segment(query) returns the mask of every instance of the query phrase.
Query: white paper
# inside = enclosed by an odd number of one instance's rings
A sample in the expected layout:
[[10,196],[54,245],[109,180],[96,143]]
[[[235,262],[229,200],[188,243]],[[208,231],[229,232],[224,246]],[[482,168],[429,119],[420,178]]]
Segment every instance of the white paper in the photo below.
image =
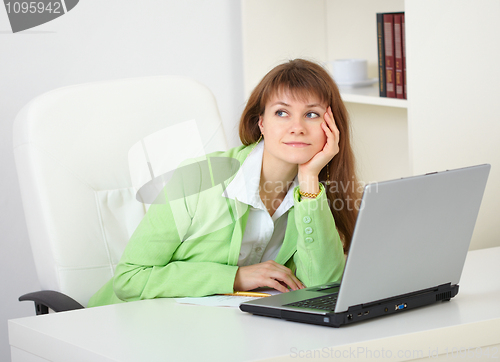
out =
[[191,297],[181,298],[177,298],[176,301],[177,303],[186,304],[190,304],[206,306],[225,307],[239,307],[240,304],[247,301],[258,299],[257,297],[232,296],[224,295],[213,295],[215,296],[199,297],[195,298]]
[[[231,295],[215,295],[211,296],[201,297],[196,297],[176,298],[177,303],[219,307],[234,307],[238,308],[240,304],[244,302],[249,301],[260,298],[262,297],[258,297],[236,296]],[[274,295],[282,293],[273,289],[265,290],[255,290],[258,292],[263,292],[267,294]]]

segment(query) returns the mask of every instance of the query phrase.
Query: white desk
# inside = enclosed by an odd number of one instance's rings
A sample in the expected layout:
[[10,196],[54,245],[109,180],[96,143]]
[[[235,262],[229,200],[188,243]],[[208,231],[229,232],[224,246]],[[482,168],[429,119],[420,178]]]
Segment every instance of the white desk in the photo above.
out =
[[[469,252],[460,284],[459,294],[449,302],[444,302],[395,315],[371,320],[339,329],[298,323],[246,314],[234,308],[223,308],[182,305],[168,299],[150,300],[41,316],[9,320],[9,336],[13,361],[149,361],[200,361],[299,360],[313,360],[314,355],[319,360],[337,359],[341,357],[359,360],[406,360],[422,358],[447,352],[449,359],[462,360],[459,350],[470,347],[469,358],[478,346],[482,347],[483,359],[500,361],[500,247]],[[489,356],[483,355],[488,350]]]

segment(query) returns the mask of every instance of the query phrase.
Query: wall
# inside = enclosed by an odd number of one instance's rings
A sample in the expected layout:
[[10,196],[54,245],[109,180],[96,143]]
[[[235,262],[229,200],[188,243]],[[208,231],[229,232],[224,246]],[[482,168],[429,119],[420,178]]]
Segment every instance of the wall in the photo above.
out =
[[324,0],[275,0],[271,1],[265,0],[243,0],[242,5],[244,76],[245,94],[248,96],[262,76],[276,66],[289,59],[304,58],[321,62],[326,61],[326,50],[324,45],[326,41],[326,5]]
[[487,163],[492,165],[472,241],[472,249],[500,246],[498,216],[500,212],[500,149],[498,139],[500,132],[500,103],[498,99],[498,85],[500,81],[500,50],[497,46],[500,42],[500,3],[496,0],[473,1],[467,0],[406,0],[406,6],[408,90],[409,133],[411,137],[410,154],[413,172],[417,174]]
[[208,2],[202,0],[178,1],[147,0],[139,2],[112,0],[82,0],[67,14],[40,26],[13,35],[4,8],[0,8],[0,167],[2,171],[0,201],[0,268],[2,297],[0,301],[0,361],[10,360],[6,319],[34,315],[33,303],[29,302],[18,303],[17,298],[22,294],[39,289],[28,239],[20,197],[12,149],[12,127],[16,114],[29,100],[42,93],[63,86],[86,82],[131,77],[167,74],[187,75],[207,85],[216,96],[230,147],[238,145],[237,122],[244,104],[242,71],[240,2],[232,0],[216,0]]

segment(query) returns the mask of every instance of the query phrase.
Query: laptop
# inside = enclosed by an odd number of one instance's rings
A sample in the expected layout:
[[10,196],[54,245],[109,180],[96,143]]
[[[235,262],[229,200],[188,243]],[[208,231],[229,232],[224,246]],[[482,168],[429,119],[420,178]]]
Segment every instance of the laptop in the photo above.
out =
[[239,306],[242,311],[263,316],[275,317],[293,321],[337,327],[371,319],[376,317],[403,313],[412,309],[442,301],[448,301],[458,293],[458,285],[481,203],[490,169],[490,164],[476,166],[369,184],[365,187],[346,264],[341,282],[315,286],[245,302]]

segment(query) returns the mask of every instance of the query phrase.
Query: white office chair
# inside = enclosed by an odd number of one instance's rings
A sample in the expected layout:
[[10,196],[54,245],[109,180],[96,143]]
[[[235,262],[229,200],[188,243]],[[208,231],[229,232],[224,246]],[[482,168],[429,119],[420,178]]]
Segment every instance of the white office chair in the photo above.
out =
[[[228,148],[215,99],[206,87],[190,79],[174,76],[157,76],[92,83],[60,88],[35,98],[20,111],[14,123],[14,152],[31,246],[42,291],[24,295],[19,300],[34,300],[37,314],[47,313],[50,307],[55,312],[85,307],[90,297],[113,276],[114,270],[131,235],[144,215],[148,205],[137,201],[138,185],[133,186],[129,170],[129,150],[142,139],[180,123],[195,126],[206,153]],[[179,140],[187,140],[186,134],[178,134]],[[170,158],[167,153],[162,159]]]

